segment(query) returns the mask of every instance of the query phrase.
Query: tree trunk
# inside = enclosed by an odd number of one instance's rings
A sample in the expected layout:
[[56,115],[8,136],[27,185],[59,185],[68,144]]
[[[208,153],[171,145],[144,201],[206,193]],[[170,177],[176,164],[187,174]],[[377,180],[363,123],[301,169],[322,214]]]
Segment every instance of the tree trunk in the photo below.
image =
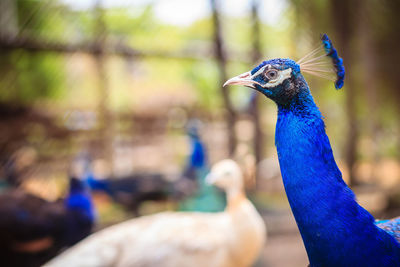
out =
[[355,5],[354,0],[331,0],[332,20],[334,23],[337,39],[337,44],[339,53],[343,58],[347,74],[345,86],[346,98],[346,103],[345,107],[346,109],[348,129],[345,147],[345,158],[349,173],[349,184],[356,184],[356,177],[355,168],[359,131],[358,123],[356,115],[356,94],[352,72],[352,50],[351,52],[350,47],[353,31],[353,27],[354,23],[353,18],[353,11],[352,9]]
[[106,38],[106,27],[103,18],[103,11],[101,5],[101,0],[98,0],[96,3],[95,10],[94,10],[96,18],[95,30],[96,42],[95,40],[96,46],[95,47],[96,51],[95,56],[96,66],[98,74],[99,102],[98,111],[99,115],[100,129],[102,141],[102,145],[103,157],[109,165],[110,170],[113,171],[113,145],[112,147],[113,139],[113,122],[111,114],[108,105],[110,97],[107,78],[107,75],[105,67],[104,49]]
[[377,108],[378,108],[379,97],[377,90],[376,76],[371,74],[378,73],[375,48],[375,44],[372,38],[372,25],[371,21],[372,17],[372,6],[367,4],[372,1],[360,1],[358,12],[359,12],[359,18],[358,22],[360,37],[360,44],[361,46],[359,58],[361,59],[361,65],[363,72],[362,78],[363,82],[363,88],[365,88],[367,101],[368,119],[367,121],[368,125],[368,134],[372,140],[371,144],[370,155],[371,165],[372,167],[371,178],[376,178],[376,164],[379,160],[379,156],[377,142],[379,129]]
[[237,141],[236,136],[235,129],[236,117],[237,117],[230,99],[229,94],[229,87],[222,87],[222,84],[227,80],[226,67],[226,55],[224,50],[223,43],[222,33],[219,15],[218,0],[210,0],[212,11],[213,24],[214,32],[214,51],[218,64],[219,73],[220,79],[220,89],[226,111],[226,119],[228,131],[228,147],[229,155],[232,156],[235,150]]
[[12,0],[1,0],[0,3],[0,37],[4,39],[5,36],[14,38],[18,33],[18,20],[17,5],[16,1]]
[[[259,98],[260,94],[255,91],[251,91],[252,99],[251,103],[250,112],[253,120],[254,130],[254,134],[253,147],[256,164],[257,164],[261,161],[263,157],[264,145],[264,141],[261,127],[260,114],[260,103]],[[256,63],[262,58],[261,51],[260,28],[259,16],[258,14],[259,0],[253,0],[252,3],[251,13],[252,21],[252,35],[253,39],[252,50],[252,61]],[[256,168],[256,183],[258,180],[258,168]]]

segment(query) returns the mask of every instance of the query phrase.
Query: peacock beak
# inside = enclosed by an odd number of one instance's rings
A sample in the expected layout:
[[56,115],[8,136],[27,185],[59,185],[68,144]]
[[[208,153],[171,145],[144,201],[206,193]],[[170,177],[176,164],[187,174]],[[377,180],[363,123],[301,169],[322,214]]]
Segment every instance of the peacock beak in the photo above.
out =
[[228,85],[241,85],[246,86],[251,88],[255,88],[255,84],[256,82],[252,80],[252,76],[250,71],[245,73],[244,73],[234,77],[226,81],[223,86],[224,87]]

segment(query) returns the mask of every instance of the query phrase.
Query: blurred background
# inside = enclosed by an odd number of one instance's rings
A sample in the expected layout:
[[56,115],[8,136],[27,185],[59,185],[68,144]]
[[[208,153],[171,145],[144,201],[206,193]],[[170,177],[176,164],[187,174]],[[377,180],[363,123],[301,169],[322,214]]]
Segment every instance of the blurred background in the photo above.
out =
[[[193,178],[197,186],[184,182],[178,195],[174,182],[188,176],[196,162],[196,142],[200,142],[206,153],[205,160],[210,164],[227,157],[236,158],[246,172],[248,193],[265,220],[270,235],[260,261],[263,266],[307,266],[307,257],[284,192],[274,142],[276,108],[274,103],[243,88],[222,88],[222,83],[230,77],[249,70],[265,58],[288,57],[297,60],[310,51],[319,43],[320,33],[328,33],[344,60],[346,69],[345,87],[340,91],[335,91],[332,82],[306,75],[315,99],[323,114],[336,158],[345,179],[355,191],[360,202],[377,217],[400,216],[400,84],[398,75],[400,58],[400,24],[397,20],[400,9],[400,2],[393,0],[167,0],[0,0],[0,170],[2,189],[18,187],[53,202],[66,194],[68,177],[74,173],[89,175],[101,181],[125,180],[130,186],[121,185],[123,195],[100,190],[93,192],[97,211],[97,229],[137,216],[168,210],[203,210],[200,203],[193,200],[201,186],[201,178]],[[220,200],[214,198],[207,202],[207,209],[216,204],[215,211],[223,208]],[[149,190],[155,194],[142,195]]]

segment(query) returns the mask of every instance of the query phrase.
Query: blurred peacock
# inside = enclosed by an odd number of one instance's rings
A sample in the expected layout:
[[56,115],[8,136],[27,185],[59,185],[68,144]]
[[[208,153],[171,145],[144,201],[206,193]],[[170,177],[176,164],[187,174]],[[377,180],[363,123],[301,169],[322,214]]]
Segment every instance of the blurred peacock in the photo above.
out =
[[208,213],[204,212],[165,212],[137,218],[109,227],[93,234],[46,264],[45,267],[106,267],[110,266],[121,267],[141,266],[154,267],[232,267],[249,267],[254,263],[263,247],[266,237],[266,230],[264,222],[252,203],[247,199],[244,192],[243,177],[239,167],[233,160],[223,160],[215,165],[206,179],[208,183],[213,184],[226,191],[228,200],[226,209],[221,212]]
[[191,148],[191,152],[187,162],[183,173],[183,177],[188,177],[196,182],[198,186],[197,192],[193,195],[181,202],[179,206],[179,210],[184,211],[218,212],[224,210],[226,203],[225,197],[222,191],[217,188],[210,185],[205,182],[205,178],[209,170],[208,158],[206,148],[199,134],[200,122],[196,120],[190,120],[186,128],[188,136],[189,136]]
[[47,261],[55,256],[63,249],[73,245],[90,234],[95,220],[94,208],[92,204],[91,196],[84,182],[77,178],[71,177],[69,181],[69,191],[67,197],[63,200],[55,202],[50,202],[19,189],[8,190],[0,195],[0,256],[2,260],[1,266],[24,267],[33,267],[40,266]]
[[[345,70],[342,62],[326,33],[322,37],[322,46],[316,49],[297,62],[290,59],[274,59],[265,61],[252,70],[237,76],[227,81],[224,85],[243,85],[257,90],[276,103],[278,110],[278,117],[276,125],[275,141],[283,180],[288,199],[302,237],[312,267],[349,266],[400,266],[400,218],[381,222],[375,222],[373,216],[356,202],[354,194],[342,179],[342,175],[335,162],[329,140],[325,132],[325,125],[320,112],[314,101],[309,88],[302,74],[304,72],[327,78],[332,78],[329,73],[334,74],[335,86],[339,90],[343,85]],[[328,59],[334,68],[326,68]]]
[[136,216],[140,215],[139,210],[142,203],[146,201],[164,201],[171,197],[171,185],[161,173],[136,173],[125,176],[100,179],[97,178],[92,171],[90,165],[90,159],[87,162],[87,166],[85,173],[86,180],[90,188],[94,192],[101,192],[105,193],[112,198],[115,202],[120,204]]
[[184,211],[195,211],[214,212],[221,211],[225,208],[226,202],[224,194],[221,190],[206,184],[204,179],[209,170],[206,148],[199,135],[200,121],[193,119],[187,123],[186,130],[190,140],[190,152],[182,172],[178,174],[174,182],[168,182],[164,174],[155,172],[149,173],[134,173],[125,177],[119,177],[104,179],[100,179],[96,178],[91,170],[89,157],[84,153],[79,157],[86,167],[86,175],[88,183],[92,190],[105,192],[117,202],[132,210],[138,217],[139,213],[139,207],[142,202],[149,200],[165,200],[169,198],[176,200],[181,200],[179,206],[179,210]]

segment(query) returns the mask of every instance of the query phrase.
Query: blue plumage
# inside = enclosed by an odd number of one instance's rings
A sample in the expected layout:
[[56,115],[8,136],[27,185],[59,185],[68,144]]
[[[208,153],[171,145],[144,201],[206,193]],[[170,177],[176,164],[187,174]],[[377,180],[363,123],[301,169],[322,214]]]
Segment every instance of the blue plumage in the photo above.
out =
[[391,235],[399,242],[400,242],[400,217],[395,218],[390,220],[377,221],[376,224],[379,227],[383,229]]
[[337,77],[335,84],[336,89],[341,89],[344,83],[345,74],[345,70],[343,62],[343,59],[339,57],[337,51],[333,45],[327,34],[323,34],[321,38],[326,54],[331,58],[334,66]]
[[79,179],[71,177],[70,180],[70,186],[68,196],[64,199],[64,204],[68,211],[72,211],[79,212],[82,216],[86,216],[90,222],[94,222],[96,217],[95,214],[95,210],[90,192],[86,181],[82,181]]
[[90,234],[95,220],[94,208],[92,202],[91,197],[83,181],[72,177],[70,180],[70,188],[67,197],[62,201],[50,202],[30,194],[17,189],[13,190],[8,190],[0,195],[0,257],[2,260],[2,266],[25,267],[36,267],[40,266],[56,255],[63,249],[76,243]]
[[189,136],[190,140],[191,151],[188,162],[186,163],[186,167],[187,169],[196,168],[200,168],[207,167],[208,165],[208,161],[205,147],[200,137],[199,132],[200,122],[196,120],[191,120],[188,124],[186,128],[187,134]]
[[[354,194],[342,179],[342,175],[336,164],[328,137],[325,132],[325,126],[322,116],[311,95],[308,85],[303,76],[297,63],[289,59],[272,59],[264,62],[252,70],[228,80],[225,84],[238,84],[250,87],[262,93],[277,104],[278,110],[275,138],[282,176],[288,199],[299,229],[312,267],[361,266],[400,266],[400,244],[396,241],[400,220],[396,220],[385,224],[375,224],[373,216],[356,202]],[[328,51],[334,51],[330,41],[325,40]],[[337,52],[330,55],[337,57]],[[343,64],[340,60],[336,64]],[[339,80],[338,87],[342,85]]]
[[[253,75],[258,72],[261,68],[265,67],[267,64],[274,65],[282,70],[284,65],[287,68],[292,68],[293,72],[295,73],[299,73],[300,71],[300,66],[294,61],[290,59],[286,59],[278,58],[277,59],[273,59],[264,61],[252,70],[250,71],[251,75]],[[265,79],[261,76],[256,76],[259,78]]]

